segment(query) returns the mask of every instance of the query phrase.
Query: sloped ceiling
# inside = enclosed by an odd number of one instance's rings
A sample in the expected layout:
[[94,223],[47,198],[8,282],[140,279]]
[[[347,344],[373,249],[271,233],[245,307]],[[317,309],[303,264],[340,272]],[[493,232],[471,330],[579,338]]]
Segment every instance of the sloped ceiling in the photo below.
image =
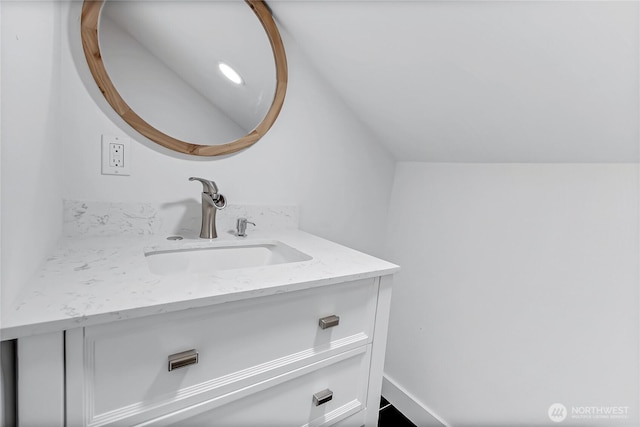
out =
[[631,1],[301,1],[267,1],[281,29],[289,33],[319,71],[360,118],[379,138],[399,160],[458,162],[638,162],[639,114],[639,2]]

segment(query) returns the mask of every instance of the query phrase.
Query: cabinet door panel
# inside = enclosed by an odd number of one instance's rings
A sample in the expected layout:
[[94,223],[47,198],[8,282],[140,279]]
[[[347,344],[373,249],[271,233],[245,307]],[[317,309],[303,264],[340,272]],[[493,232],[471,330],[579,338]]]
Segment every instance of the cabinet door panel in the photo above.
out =
[[[122,424],[171,412],[252,384],[371,342],[377,299],[377,283],[373,278],[343,284],[218,305],[204,309],[197,309],[85,328],[83,338],[68,340],[67,351],[76,353],[75,360],[81,360],[81,366],[67,366],[71,384],[83,384],[83,402],[69,401],[67,411],[74,417],[84,419],[84,424],[92,426]],[[168,372],[168,356],[192,349],[198,351],[198,363]],[[340,316],[338,325],[324,329],[319,326],[319,319],[332,315]]]
[[[369,350],[365,351],[352,351],[352,355],[346,358],[340,356],[334,357],[339,361],[285,381],[275,386],[211,410],[204,410],[200,407],[177,416],[172,420],[164,420],[157,425],[169,425],[175,427],[245,427],[249,426],[276,427],[330,426],[344,419],[343,426],[359,426],[363,424],[363,412],[367,385]],[[312,396],[324,390],[331,390],[331,400],[318,405]],[[218,402],[212,401],[209,405],[213,406]],[[191,411],[198,414],[191,417]]]

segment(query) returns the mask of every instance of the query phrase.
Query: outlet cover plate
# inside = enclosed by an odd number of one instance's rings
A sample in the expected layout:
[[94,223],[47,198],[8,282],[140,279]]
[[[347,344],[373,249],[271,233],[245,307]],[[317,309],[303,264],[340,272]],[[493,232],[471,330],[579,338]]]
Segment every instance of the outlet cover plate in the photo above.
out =
[[[116,175],[127,176],[131,174],[131,148],[130,139],[122,136],[106,135],[102,135],[102,162],[101,173],[104,175]],[[117,146],[117,151],[113,148]]]

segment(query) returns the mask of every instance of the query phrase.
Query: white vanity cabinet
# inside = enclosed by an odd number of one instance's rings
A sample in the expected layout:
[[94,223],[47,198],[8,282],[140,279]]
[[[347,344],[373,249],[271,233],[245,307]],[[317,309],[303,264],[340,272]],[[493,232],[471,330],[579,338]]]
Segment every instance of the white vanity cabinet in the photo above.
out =
[[[375,426],[377,421],[391,292],[391,275],[386,275],[220,303],[207,306],[69,329],[64,332],[64,366],[52,367],[63,372],[63,411],[57,411],[59,423],[69,426],[280,426]],[[21,425],[29,426],[31,421],[46,419],[46,414],[29,412],[39,410],[38,392],[20,403]],[[37,336],[19,345],[19,353],[36,350],[39,346]],[[21,383],[22,387],[38,387],[37,382],[47,379],[32,375]],[[60,372],[47,372],[52,381],[59,381]]]

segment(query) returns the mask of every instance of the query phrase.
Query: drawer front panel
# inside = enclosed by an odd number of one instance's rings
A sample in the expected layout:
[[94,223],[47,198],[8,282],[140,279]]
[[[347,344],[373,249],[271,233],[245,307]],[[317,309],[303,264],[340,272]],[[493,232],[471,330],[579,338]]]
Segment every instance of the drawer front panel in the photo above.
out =
[[[373,278],[348,283],[260,298],[174,313],[86,328],[84,332],[84,363],[85,417],[88,425],[110,425],[147,411],[153,414],[174,410],[251,384],[333,355],[371,342],[376,305],[377,283]],[[179,356],[175,363],[176,369],[169,371],[169,356]],[[323,318],[327,319],[324,330],[320,325]]]
[[[327,366],[321,362],[317,365],[325,365],[296,377],[296,372],[288,374],[288,378],[279,384],[213,409],[208,408],[204,405],[146,424],[155,426],[192,427],[223,426],[227,427],[266,426],[288,427],[327,426],[352,417],[353,422],[344,425],[361,426],[363,417],[352,416],[363,412],[366,394],[368,370],[369,350],[361,348],[333,358],[338,360]],[[318,405],[314,396],[329,389],[332,397],[327,402]],[[215,399],[207,403],[209,407],[219,404]]]

